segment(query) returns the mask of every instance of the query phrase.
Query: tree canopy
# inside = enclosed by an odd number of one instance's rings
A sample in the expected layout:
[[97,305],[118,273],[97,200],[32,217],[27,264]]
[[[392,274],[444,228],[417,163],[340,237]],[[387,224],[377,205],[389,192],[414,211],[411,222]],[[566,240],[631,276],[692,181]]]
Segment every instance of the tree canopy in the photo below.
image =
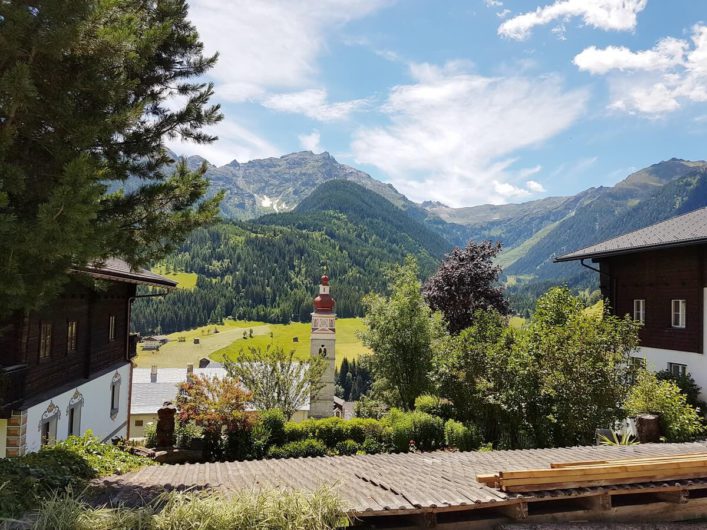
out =
[[433,310],[442,312],[450,332],[456,334],[472,325],[473,315],[479,309],[494,309],[504,314],[508,312],[508,304],[503,295],[503,290],[497,283],[502,267],[494,265],[493,261],[501,249],[500,244],[493,244],[489,241],[478,243],[470,240],[464,249],[456,247],[446,256],[437,270],[424,285],[423,293],[426,301]]
[[179,138],[205,144],[216,139],[201,129],[222,119],[218,105],[211,105],[212,85],[194,80],[212,68],[217,56],[205,56],[195,28],[188,20],[186,0],[160,0],[152,3],[139,0],[38,0],[30,5],[24,2],[0,2],[0,235],[0,270],[4,280],[0,285],[0,312],[34,309],[57,294],[71,266],[80,266],[112,256],[124,258],[135,267],[164,256],[191,230],[215,217],[220,196],[204,199],[208,184],[203,175],[205,168],[190,172],[183,163],[174,164],[164,147],[164,140]]
[[367,308],[365,319],[366,329],[361,335],[362,343],[373,351],[370,359],[371,367],[374,377],[379,384],[384,384],[392,393],[394,401],[406,410],[413,409],[416,398],[430,387],[430,374],[434,346],[444,337],[444,325],[440,314],[432,312],[422,297],[417,264],[414,258],[408,256],[403,266],[396,267],[389,272],[389,285],[390,295],[386,297],[375,294],[368,295],[364,301]]

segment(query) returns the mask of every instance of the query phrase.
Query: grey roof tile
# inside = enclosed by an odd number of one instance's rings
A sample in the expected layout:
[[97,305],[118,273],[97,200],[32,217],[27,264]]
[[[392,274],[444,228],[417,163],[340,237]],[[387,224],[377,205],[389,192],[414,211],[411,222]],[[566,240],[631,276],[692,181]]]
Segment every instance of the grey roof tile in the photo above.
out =
[[439,452],[327,457],[160,466],[144,468],[135,472],[106,479],[104,484],[119,491],[128,491],[134,486],[159,488],[167,484],[182,489],[193,487],[208,487],[227,492],[243,490],[277,488],[313,491],[322,486],[335,488],[350,511],[356,514],[384,513],[393,510],[416,510],[428,508],[481,505],[521,498],[545,498],[571,496],[600,491],[631,488],[655,487],[657,483],[650,485],[613,486],[538,492],[531,494],[506,493],[479,483],[475,480],[476,474],[518,469],[546,468],[553,462],[695,453],[707,451],[707,442],[678,444],[649,444],[619,447],[578,447],[554,449],[480,452]]
[[596,258],[645,250],[687,245],[707,243],[707,207],[705,207],[667,220],[576,251],[556,258],[556,262],[570,261],[579,259]]

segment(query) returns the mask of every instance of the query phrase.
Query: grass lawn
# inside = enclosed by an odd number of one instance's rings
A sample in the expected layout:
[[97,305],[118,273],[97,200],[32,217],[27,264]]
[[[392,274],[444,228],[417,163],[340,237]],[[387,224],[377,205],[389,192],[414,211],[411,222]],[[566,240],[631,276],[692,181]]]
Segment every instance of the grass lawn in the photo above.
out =
[[164,266],[160,265],[153,268],[152,272],[173,280],[178,283],[177,288],[188,290],[193,290],[196,286],[198,276],[196,273],[182,272],[165,273],[166,270]]
[[[279,345],[287,349],[295,349],[298,357],[304,359],[308,358],[311,326],[309,323],[271,324],[260,322],[226,320],[223,325],[202,327],[169,335],[170,342],[162,346],[159,351],[143,351],[140,345],[138,349],[138,355],[135,360],[137,366],[144,368],[154,365],[161,367],[184,367],[190,363],[197,365],[201,358],[208,357],[216,361],[222,361],[225,355],[234,360],[240,351],[251,346],[263,348],[270,344]],[[336,342],[337,367],[345,357],[351,360],[368,351],[356,337],[356,332],[364,329],[363,321],[357,318],[337,319]],[[243,339],[244,330],[248,335],[251,328],[254,337]],[[194,338],[199,338],[199,344],[194,344]],[[180,337],[184,337],[184,342],[179,342]],[[298,342],[292,341],[297,336]]]

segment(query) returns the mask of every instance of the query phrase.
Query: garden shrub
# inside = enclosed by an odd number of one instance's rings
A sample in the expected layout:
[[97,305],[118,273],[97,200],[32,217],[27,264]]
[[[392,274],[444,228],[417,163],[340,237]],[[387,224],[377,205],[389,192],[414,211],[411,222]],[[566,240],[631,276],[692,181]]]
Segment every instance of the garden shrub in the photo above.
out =
[[455,420],[449,419],[444,426],[444,431],[446,446],[456,448],[461,451],[470,451],[478,448],[481,442],[481,439],[475,426],[473,425],[465,425]]
[[347,439],[347,421],[338,417],[331,417],[317,420],[310,419],[303,423],[308,423],[310,436],[322,441],[327,447],[332,448],[338,443]]
[[337,443],[335,449],[338,454],[344,456],[355,455],[361,448],[360,444],[350,438],[341,442]]
[[285,425],[286,421],[284,413],[279,409],[273,409],[260,412],[258,416],[257,424],[269,433],[268,442],[269,445],[281,445],[287,442],[287,434],[285,430]]
[[290,442],[299,441],[306,439],[309,435],[309,430],[307,425],[310,420],[305,420],[307,421],[297,423],[295,422],[287,422],[285,425],[285,436],[286,442]]
[[376,454],[380,453],[384,451],[384,446],[379,442],[375,439],[371,438],[366,438],[361,445],[361,450],[367,454]]
[[310,438],[304,440],[289,442],[282,446],[272,446],[268,451],[268,457],[273,458],[289,458],[310,457],[323,456],[327,453],[327,449],[323,442],[319,440]]
[[148,422],[144,428],[144,443],[145,447],[152,448],[156,448],[156,423],[152,422]]
[[143,466],[154,464],[151,460],[128,453],[113,445],[102,443],[88,431],[82,437],[72,436],[51,446],[43,448],[39,452],[12,459],[0,459],[0,518],[17,515],[35,506],[41,499],[59,491],[69,488],[75,491],[83,488],[89,479],[119,473],[125,473]]
[[203,429],[194,423],[192,422],[183,422],[185,423],[176,422],[175,429],[176,447],[192,449],[195,443],[203,437]]
[[415,401],[415,410],[426,413],[431,415],[440,417],[446,420],[456,417],[456,412],[453,403],[448,399],[433,395],[428,394],[424,394],[417,397]]
[[411,440],[419,450],[426,451],[434,450],[443,447],[445,443],[444,432],[444,423],[442,419],[420,411],[404,412],[397,409],[391,409],[390,414],[383,420],[390,425],[393,448],[400,452],[408,452]]
[[705,431],[704,426],[697,410],[687,403],[687,397],[673,381],[659,380],[654,374],[645,370],[638,375],[636,384],[630,390],[625,406],[627,413],[632,416],[645,413],[659,414],[662,432],[668,442],[679,442],[692,440]]
[[695,381],[689,372],[682,375],[676,375],[667,369],[656,372],[656,376],[658,380],[665,380],[674,382],[686,396],[687,403],[694,407],[699,408],[701,413],[704,414],[707,410],[707,404],[699,397],[701,393],[701,388]]

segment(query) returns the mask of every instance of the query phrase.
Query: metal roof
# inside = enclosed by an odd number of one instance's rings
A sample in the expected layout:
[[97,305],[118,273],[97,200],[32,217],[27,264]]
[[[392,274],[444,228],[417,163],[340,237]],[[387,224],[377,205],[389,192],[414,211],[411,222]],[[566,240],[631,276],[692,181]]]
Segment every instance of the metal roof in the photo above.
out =
[[576,251],[556,258],[554,262],[562,262],[582,259],[607,257],[614,255],[650,250],[707,243],[707,207],[705,207],[667,220]]
[[72,269],[75,272],[85,273],[95,278],[123,282],[149,285],[167,288],[173,288],[177,286],[177,282],[165,277],[143,269],[132,269],[128,263],[122,260],[115,258],[109,258],[102,263],[92,264],[82,267],[76,267]]
[[[151,466],[124,475],[109,477],[102,482],[111,489],[111,499],[118,501],[129,498],[132,492],[164,491],[165,486],[178,489],[197,488],[210,488],[227,493],[242,490],[281,488],[314,491],[321,487],[333,488],[341,497],[348,510],[355,514],[367,515],[421,511],[428,509],[486,505],[520,499],[554,498],[583,495],[604,490],[638,489],[658,487],[661,483],[651,483],[543,491],[530,494],[506,493],[477,482],[475,478],[477,474],[534,468],[547,468],[553,462],[562,462],[693,453],[706,451],[707,442],[676,444],[645,444],[633,446],[597,446],[507,451],[410,453],[350,456]],[[690,483],[701,482],[697,478]]]

